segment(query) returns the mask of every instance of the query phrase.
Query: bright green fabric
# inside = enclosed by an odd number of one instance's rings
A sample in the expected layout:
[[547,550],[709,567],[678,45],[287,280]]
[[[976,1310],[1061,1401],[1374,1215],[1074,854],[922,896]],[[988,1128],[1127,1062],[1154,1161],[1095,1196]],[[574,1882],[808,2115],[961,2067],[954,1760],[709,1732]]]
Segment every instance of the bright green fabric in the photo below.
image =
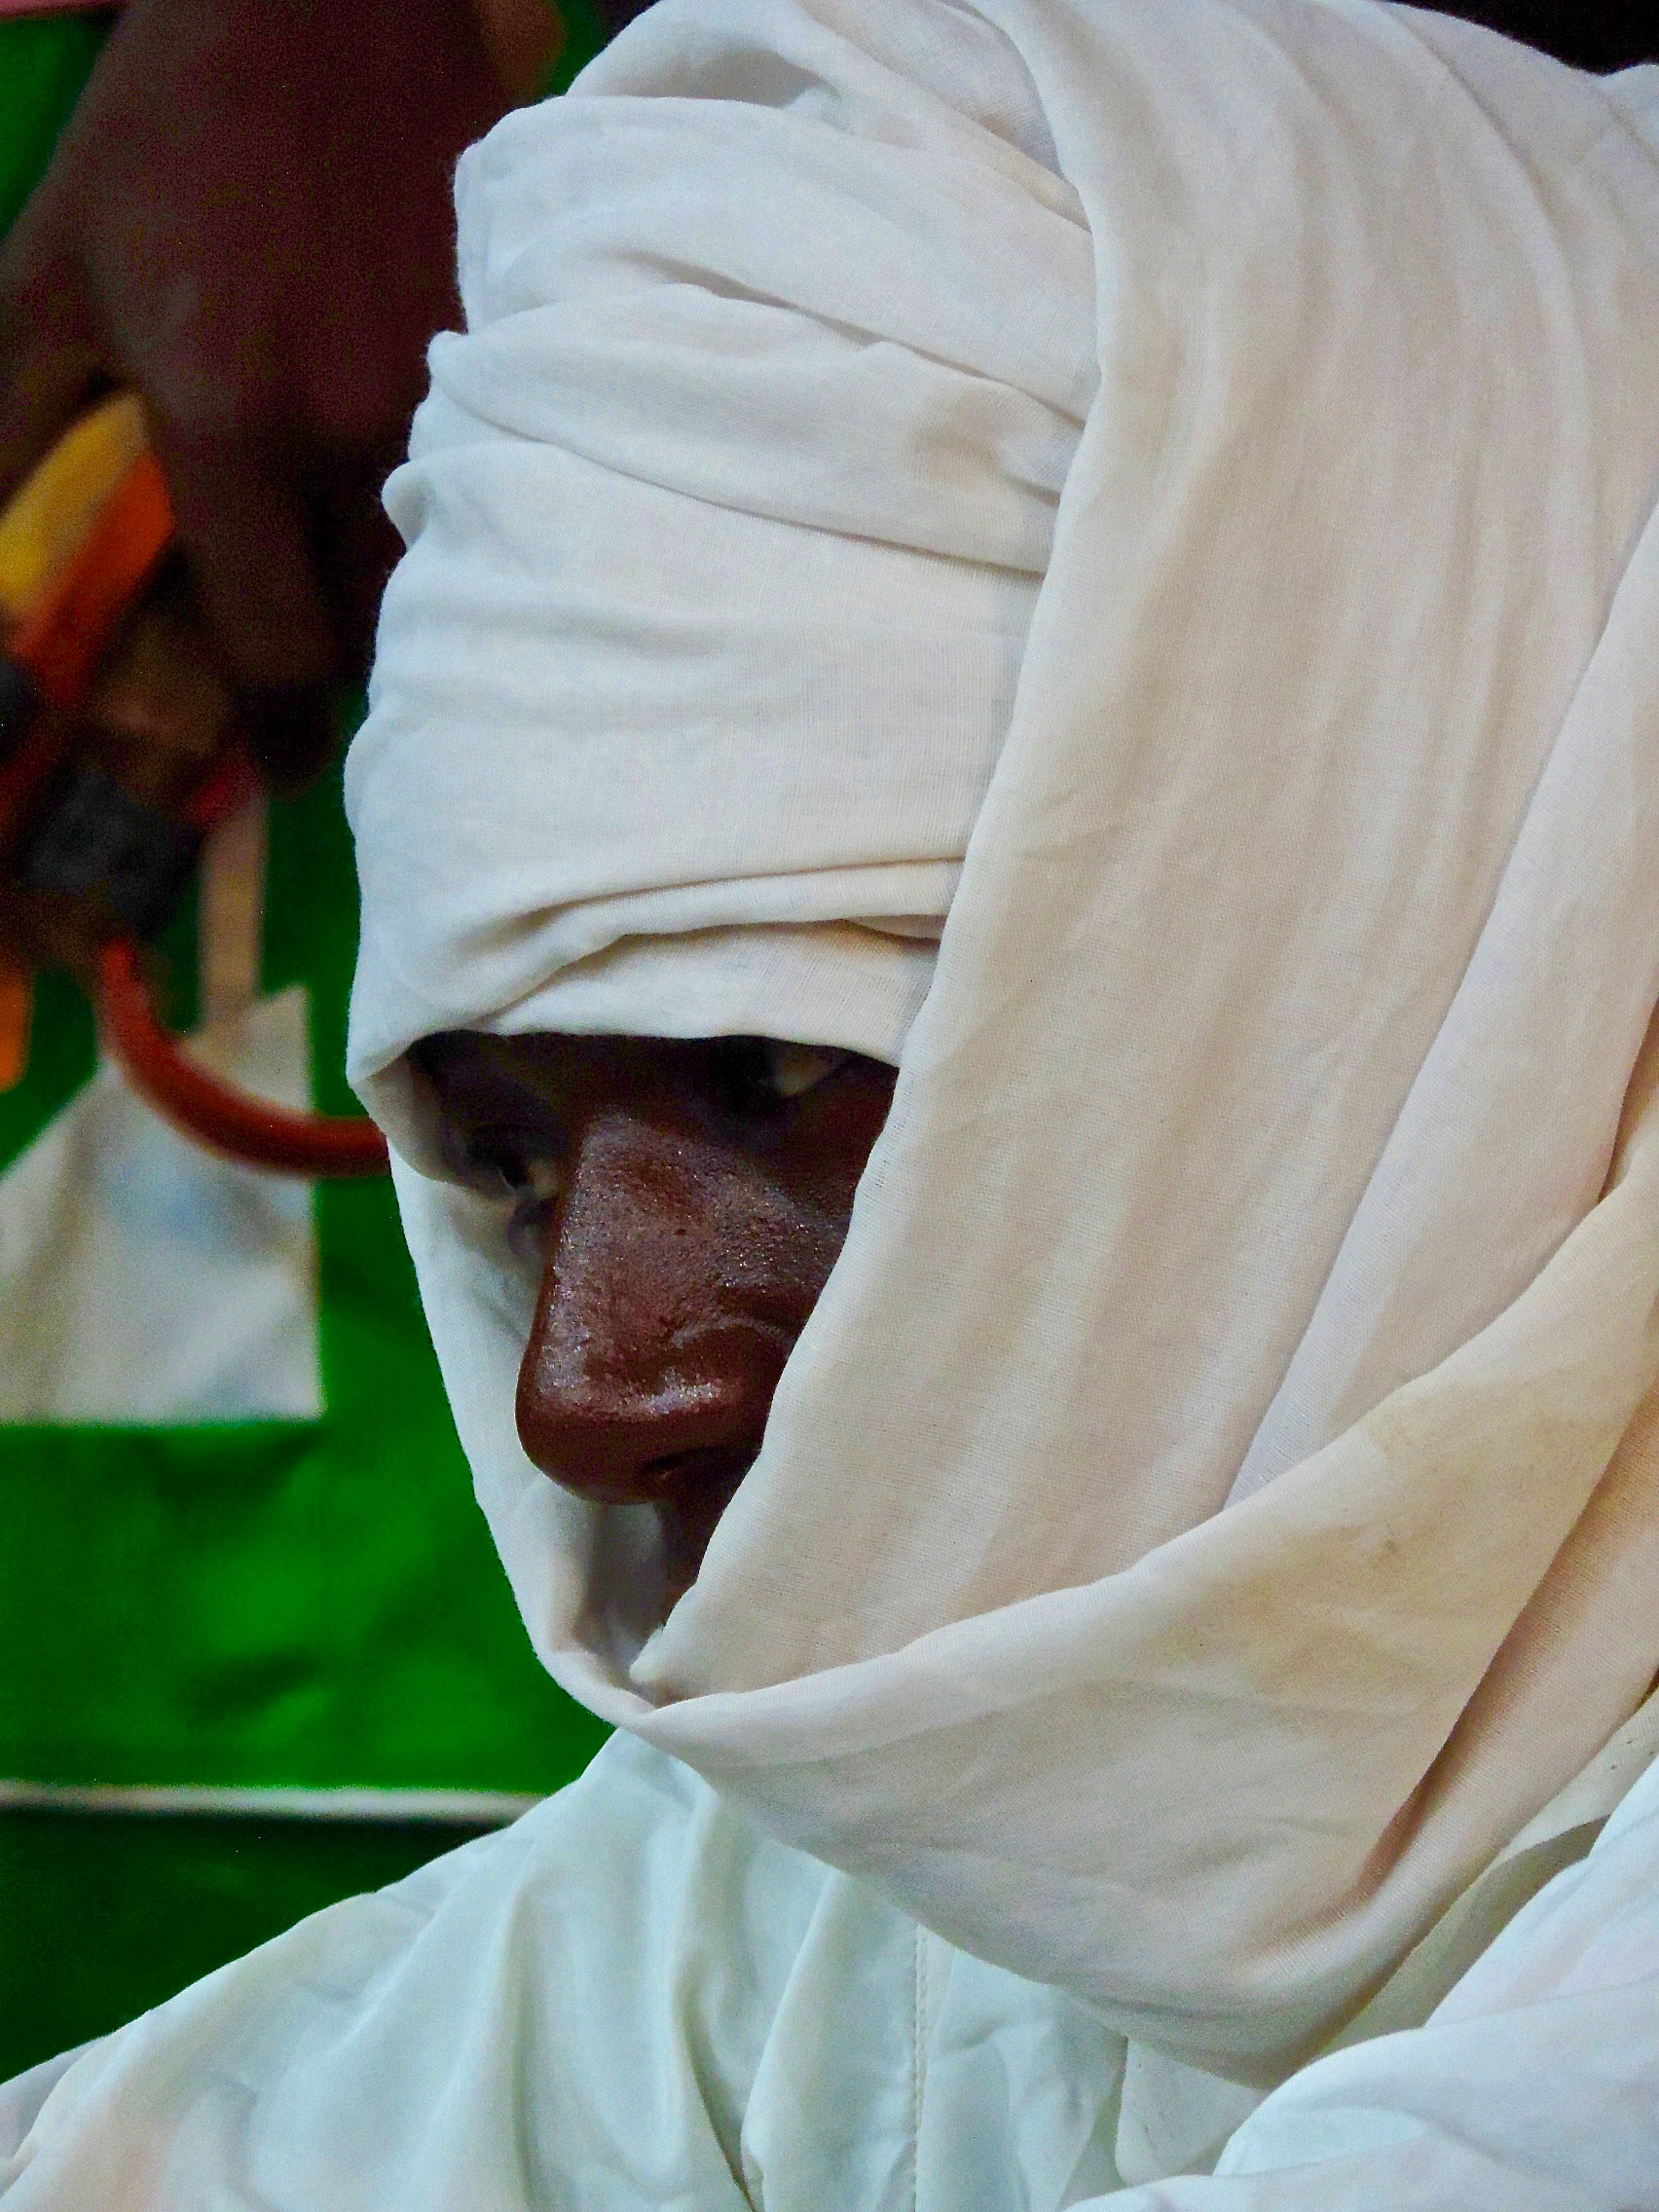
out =
[[593,0],[562,0],[558,12],[564,24],[565,36],[549,83],[549,91],[555,92],[565,91],[575,75],[605,47],[606,34]]
[[98,18],[57,17],[38,19],[23,18],[0,24],[0,229],[9,227],[40,173],[103,39],[103,22]]
[[383,1886],[478,1831],[427,1824],[364,1825],[278,1820],[27,1815],[0,1823],[0,2081],[121,2025],[187,1984],[337,1899]]

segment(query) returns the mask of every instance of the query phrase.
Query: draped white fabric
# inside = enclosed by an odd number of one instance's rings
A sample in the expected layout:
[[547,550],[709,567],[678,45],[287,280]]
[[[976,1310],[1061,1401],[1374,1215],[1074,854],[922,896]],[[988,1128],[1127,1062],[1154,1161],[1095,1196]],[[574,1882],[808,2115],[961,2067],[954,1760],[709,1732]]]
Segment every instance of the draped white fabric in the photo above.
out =
[[[663,0],[559,103],[509,119],[461,167],[464,337],[446,339],[392,505],[411,545],[387,598],[371,714],[348,766],[366,902],[352,1064],[394,1139],[409,1238],[477,1485],[536,1647],[557,1678],[625,1727],[573,1790],[389,1891],[325,1912],[83,2054],[0,2091],[0,2190],[9,2212],[256,2204],[289,2212],[508,2212],[673,2205],[793,2212],[1546,2212],[1659,2206],[1659,68],[1598,83],[1442,18],[1347,0]],[[649,1523],[557,1493],[519,1452],[511,1413],[529,1294],[491,1209],[442,1180],[402,1054],[424,1032],[464,1026],[798,1036],[899,1059],[900,1088],[838,1266],[694,1590],[658,1619]]]
[[[1649,1766],[1594,1847],[1521,1911],[1420,2024],[1323,2057],[1268,2097],[1149,2059],[1067,1992],[1024,1983],[932,1937],[869,1888],[767,1839],[735,1804],[661,1754],[619,1735],[576,1785],[505,1832],[446,1856],[389,1890],[318,1914],[98,2045],[0,2089],[0,2194],[9,2212],[183,2212],[257,2205],[260,2212],[1648,2212],[1659,2205],[1659,1769]],[[1494,1924],[1477,1892],[1473,1916],[1489,1935]],[[1576,1810],[1604,1814],[1605,1790]]]
[[[1361,0],[708,1],[654,10],[563,102],[510,119],[462,165],[463,336],[440,344],[410,463],[388,496],[411,548],[387,600],[372,712],[350,764],[366,907],[353,1064],[407,1158],[399,1183],[428,1311],[482,1496],[538,1650],[561,1682],[971,1952],[1087,1996],[1114,2024],[1201,2066],[1270,2080],[1335,2030],[1448,1902],[1633,1712],[1656,1671],[1659,1117],[1634,1074],[1658,989],[1659,185],[1651,70],[1593,81],[1476,29]],[[525,1308],[494,1221],[431,1173],[397,1055],[423,1030],[461,1024],[778,1034],[903,1053],[898,1093],[837,1270],[782,1382],[764,1449],[666,1626],[637,1603],[648,1541],[626,1514],[563,1498],[524,1459],[511,1421]],[[881,932],[947,916],[940,948]]]

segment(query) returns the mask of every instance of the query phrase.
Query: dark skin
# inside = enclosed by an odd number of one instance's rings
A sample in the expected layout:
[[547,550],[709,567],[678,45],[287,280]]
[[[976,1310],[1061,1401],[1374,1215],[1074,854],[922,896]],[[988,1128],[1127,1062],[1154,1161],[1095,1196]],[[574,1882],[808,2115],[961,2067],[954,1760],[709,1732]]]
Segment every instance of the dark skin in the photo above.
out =
[[551,1478],[591,1500],[655,1505],[662,1522],[671,1600],[691,1584],[715,1526],[759,1448],[776,1382],[844,1242],[856,1187],[891,1103],[895,1071],[855,1053],[808,1054],[752,1040],[580,1039],[541,1033],[510,1039],[455,1031],[422,1041],[411,1057],[430,1088],[442,1148],[452,1170],[472,1186],[502,1198],[505,1235],[534,1254],[541,1280],[517,1385],[517,1426],[527,1455]]
[[98,390],[125,384],[141,393],[172,496],[207,650],[235,691],[261,760],[277,783],[299,782],[334,748],[330,686],[365,665],[379,592],[397,546],[378,500],[424,385],[424,346],[434,330],[455,320],[453,165],[511,104],[478,16],[454,0],[352,0],[332,9],[281,0],[134,0],[113,32],[47,171],[0,253],[0,499]]
[[[461,153],[543,84],[563,37],[557,11],[544,0],[129,0],[37,189],[0,250],[0,503],[93,395],[119,385],[141,394],[177,514],[198,632],[191,647],[230,688],[263,768],[278,787],[301,784],[336,746],[333,688],[365,673],[382,586],[399,548],[379,495],[403,454],[433,333],[459,324],[452,179]],[[639,0],[606,0],[601,17],[612,31],[638,12]]]

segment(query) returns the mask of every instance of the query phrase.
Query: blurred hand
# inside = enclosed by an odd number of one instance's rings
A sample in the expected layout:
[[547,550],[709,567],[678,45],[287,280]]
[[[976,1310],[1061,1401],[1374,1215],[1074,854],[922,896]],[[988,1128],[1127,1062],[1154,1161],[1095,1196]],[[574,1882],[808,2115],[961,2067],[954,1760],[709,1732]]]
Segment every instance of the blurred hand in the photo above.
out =
[[49,168],[0,254],[0,501],[95,394],[115,384],[139,390],[174,502],[200,625],[267,773],[278,787],[304,781],[333,748],[330,686],[365,668],[381,588],[397,548],[379,498],[424,387],[426,341],[454,318],[452,174],[459,154],[509,106],[498,8],[461,0],[133,0],[109,41]]

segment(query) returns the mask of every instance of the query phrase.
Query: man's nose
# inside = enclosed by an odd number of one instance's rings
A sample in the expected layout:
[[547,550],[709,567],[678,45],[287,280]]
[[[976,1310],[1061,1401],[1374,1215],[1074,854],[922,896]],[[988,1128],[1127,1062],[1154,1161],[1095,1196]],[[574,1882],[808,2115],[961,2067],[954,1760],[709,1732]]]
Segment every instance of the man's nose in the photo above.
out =
[[551,1230],[537,1304],[519,1377],[516,1422],[526,1453],[546,1474],[586,1497],[610,1502],[666,1501],[754,1455],[789,1347],[785,1334],[744,1312],[732,1297],[733,1238],[742,1239],[742,1222],[706,1162],[676,1137],[618,1116],[584,1130],[572,1155]]

